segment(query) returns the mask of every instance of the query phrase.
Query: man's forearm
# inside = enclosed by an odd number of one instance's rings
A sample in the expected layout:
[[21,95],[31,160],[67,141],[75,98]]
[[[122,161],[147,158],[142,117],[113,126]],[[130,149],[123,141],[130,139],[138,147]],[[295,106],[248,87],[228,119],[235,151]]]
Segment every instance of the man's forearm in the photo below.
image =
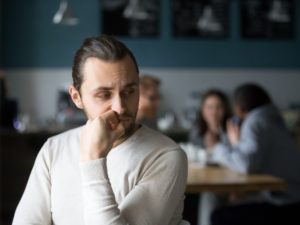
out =
[[106,166],[106,158],[81,163],[80,166],[82,179],[83,191],[84,207],[84,211],[85,221],[87,225],[95,225],[93,224],[102,225],[108,224],[115,225],[123,225],[128,224],[121,217],[119,208],[116,202],[115,197],[108,178]]

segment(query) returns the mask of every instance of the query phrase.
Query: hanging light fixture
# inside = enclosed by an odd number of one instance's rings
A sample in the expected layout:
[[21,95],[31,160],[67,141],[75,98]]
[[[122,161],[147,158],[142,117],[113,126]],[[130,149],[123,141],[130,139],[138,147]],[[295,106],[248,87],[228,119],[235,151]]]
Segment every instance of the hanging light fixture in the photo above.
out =
[[79,20],[73,13],[68,4],[67,0],[61,0],[58,11],[55,14],[53,18],[53,22],[54,24],[58,24],[70,26],[73,26],[78,24]]
[[197,28],[202,31],[209,32],[219,32],[223,29],[221,24],[217,19],[213,11],[212,6],[208,5],[204,7],[202,15],[200,17],[197,22]]
[[287,8],[284,7],[283,2],[278,0],[274,0],[272,4],[271,8],[267,16],[269,20],[273,22],[286,23],[290,22],[291,18],[289,14],[288,13]]
[[137,0],[129,0],[129,1],[123,12],[123,16],[128,19],[141,20],[147,20],[151,19],[151,16],[144,9],[142,4],[141,1]]

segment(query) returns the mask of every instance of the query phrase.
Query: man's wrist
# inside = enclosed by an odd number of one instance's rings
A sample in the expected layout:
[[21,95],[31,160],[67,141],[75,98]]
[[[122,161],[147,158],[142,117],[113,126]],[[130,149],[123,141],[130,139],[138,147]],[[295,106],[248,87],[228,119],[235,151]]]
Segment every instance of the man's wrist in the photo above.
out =
[[93,160],[102,159],[100,158],[105,158],[107,157],[108,151],[95,151],[97,152],[83,153],[81,154],[80,159],[81,162],[89,161]]
[[83,182],[86,183],[98,180],[104,180],[102,179],[108,180],[107,170],[106,165],[106,158],[101,158],[103,159],[89,160],[91,161],[81,162],[79,163],[82,179]]

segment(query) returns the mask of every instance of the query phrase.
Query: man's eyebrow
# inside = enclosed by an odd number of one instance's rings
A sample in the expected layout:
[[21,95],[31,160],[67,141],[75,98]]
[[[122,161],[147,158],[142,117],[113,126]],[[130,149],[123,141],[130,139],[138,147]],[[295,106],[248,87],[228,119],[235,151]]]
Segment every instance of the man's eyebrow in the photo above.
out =
[[133,81],[134,82],[131,82],[125,85],[125,88],[133,87],[134,86],[138,86],[137,82]]
[[99,87],[95,88],[92,92],[106,91],[112,90],[114,88],[110,87],[106,87],[102,86],[104,87]]
[[[102,86],[95,88],[92,92],[96,93],[95,92],[105,91],[109,91],[113,89],[113,87],[111,87]],[[129,88],[134,86],[138,86],[137,82],[133,81],[134,82],[131,82],[127,84],[126,84],[124,88]]]

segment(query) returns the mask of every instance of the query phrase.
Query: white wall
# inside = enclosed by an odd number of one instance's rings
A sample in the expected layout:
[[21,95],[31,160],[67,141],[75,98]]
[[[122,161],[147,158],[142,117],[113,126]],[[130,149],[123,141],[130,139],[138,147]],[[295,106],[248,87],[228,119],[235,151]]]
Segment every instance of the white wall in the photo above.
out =
[[[162,80],[162,94],[163,96],[162,109],[171,109],[177,112],[181,112],[186,107],[189,94],[192,91],[198,91],[202,92],[212,87],[219,88],[230,94],[237,85],[246,82],[256,82],[264,86],[272,96],[275,103],[281,108],[286,108],[292,102],[300,102],[300,70],[274,70],[230,69],[159,69],[143,68],[141,73],[148,73],[154,75]],[[71,82],[71,70],[67,69],[28,69],[26,70],[11,70],[5,71],[6,73],[10,96],[18,99],[21,112],[30,113],[35,119],[46,118],[51,118],[55,117],[57,92],[61,88],[67,87]]]

